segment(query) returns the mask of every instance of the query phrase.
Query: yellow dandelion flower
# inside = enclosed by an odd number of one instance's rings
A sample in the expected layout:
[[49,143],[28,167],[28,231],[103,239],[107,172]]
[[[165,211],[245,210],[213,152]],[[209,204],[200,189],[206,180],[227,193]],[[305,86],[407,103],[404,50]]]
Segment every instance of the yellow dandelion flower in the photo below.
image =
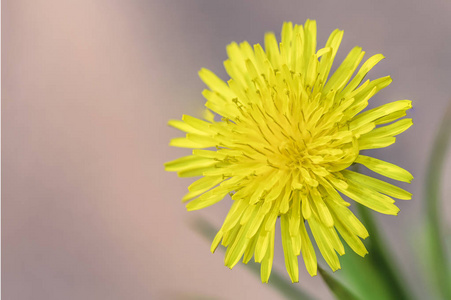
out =
[[349,170],[351,164],[358,163],[379,174],[399,181],[410,182],[413,178],[409,172],[391,163],[360,154],[361,150],[387,147],[395,142],[395,136],[412,126],[412,119],[401,119],[411,107],[411,100],[400,100],[361,112],[368,104],[368,100],[392,81],[389,76],[363,82],[364,78],[371,68],[384,58],[380,53],[370,57],[360,68],[355,76],[350,80],[365,54],[360,47],[353,48],[335,72],[327,79],[344,32],[337,29],[332,32],[324,48],[316,50],[316,22],[308,19],[304,25],[283,24],[280,45],[272,32],[265,35],[265,51],[258,43],[252,47],[246,42],[227,45],[228,59],[223,63],[231,79],[226,83],[210,71],[203,69],[198,73],[209,89],[202,91],[207,101],[203,120],[186,115],[181,120],[170,120],[169,125],[186,132],[186,137],[171,139],[170,146],[194,148],[191,155],[164,164],[167,171],[176,171],[180,177],[203,176],[188,187],[189,192],[183,197],[189,211],[201,209],[221,201],[226,195],[231,194],[232,206],[211,247],[213,253],[220,242],[226,247],[225,265],[232,269],[241,258],[246,264],[252,257],[261,264],[261,280],[267,283],[271,271],[274,253],[275,223],[280,216],[282,241],[286,267],[292,281],[297,283],[299,275],[297,256],[301,254],[307,270],[313,277],[317,272],[317,260],[312,242],[312,236],[320,252],[333,271],[341,268],[337,253],[342,256],[345,251],[340,237],[359,255],[363,256],[368,252],[361,240],[368,236],[367,230],[348,208],[350,204],[342,199],[342,194],[371,209],[384,214],[396,215],[399,211],[392,198],[411,199],[411,193],[386,182]]

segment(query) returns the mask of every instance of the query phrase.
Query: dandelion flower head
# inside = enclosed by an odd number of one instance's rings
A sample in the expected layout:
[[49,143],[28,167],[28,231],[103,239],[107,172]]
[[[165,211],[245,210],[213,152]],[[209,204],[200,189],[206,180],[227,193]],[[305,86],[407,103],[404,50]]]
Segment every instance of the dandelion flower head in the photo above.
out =
[[261,278],[264,283],[269,280],[274,254],[275,223],[280,219],[283,249],[287,271],[292,281],[297,282],[299,277],[298,258],[301,253],[307,270],[313,277],[317,272],[317,262],[313,240],[332,271],[340,269],[339,255],[344,255],[343,240],[362,257],[368,252],[361,240],[368,236],[368,232],[349,208],[350,204],[343,199],[341,194],[375,211],[395,216],[399,211],[393,198],[406,200],[412,198],[410,193],[394,185],[348,169],[354,163],[363,165],[372,171],[395,180],[410,182],[413,177],[409,172],[391,163],[361,154],[362,150],[387,147],[395,142],[395,136],[412,126],[412,119],[402,118],[411,107],[411,100],[400,100],[361,112],[367,107],[369,99],[392,82],[390,76],[364,81],[366,74],[384,57],[380,54],[369,57],[353,77],[365,54],[360,47],[354,47],[330,77],[332,65],[344,32],[338,29],[332,32],[324,48],[316,49],[316,22],[308,19],[303,26],[284,22],[279,45],[273,33],[266,33],[264,42],[265,50],[258,44],[251,46],[246,42],[227,45],[228,58],[223,64],[231,79],[227,83],[205,68],[198,73],[208,88],[203,91],[207,108],[202,119],[184,115],[182,120],[170,120],[170,125],[187,133],[185,137],[171,139],[170,146],[193,148],[192,154],[164,164],[167,171],[176,171],[180,177],[203,176],[188,187],[189,192],[183,197],[189,211],[202,209],[231,196],[231,208],[211,247],[212,253],[221,242],[226,248],[225,265],[232,269],[242,258],[245,264],[252,258],[261,264]]

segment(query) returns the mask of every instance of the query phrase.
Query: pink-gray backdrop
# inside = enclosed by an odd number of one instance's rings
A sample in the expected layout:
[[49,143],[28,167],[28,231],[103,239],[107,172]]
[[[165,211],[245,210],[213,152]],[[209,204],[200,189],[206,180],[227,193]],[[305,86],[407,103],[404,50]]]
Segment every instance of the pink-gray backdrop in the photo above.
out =
[[[221,62],[226,59],[225,47],[230,41],[261,43],[265,31],[279,32],[283,21],[302,23],[308,18],[318,20],[319,46],[323,46],[329,33],[337,27],[346,31],[338,59],[342,59],[353,46],[360,45],[371,55],[382,52],[387,58],[370,73],[369,78],[391,75],[395,82],[373,100],[373,105],[401,99],[412,99],[415,107],[410,113],[416,123],[388,149],[372,152],[379,158],[394,162],[411,170],[416,178],[409,188],[415,195],[410,202],[400,202],[400,216],[378,216],[402,270],[418,292],[423,293],[415,250],[411,248],[422,214],[422,182],[432,141],[445,107],[451,98],[451,2],[445,1],[211,1],[19,0],[2,0],[2,166],[2,283],[4,299],[197,299],[203,295],[207,299],[277,299],[279,295],[239,264],[232,272],[223,265],[223,253],[209,254],[210,243],[189,227],[190,218],[203,216],[219,227],[231,203],[227,201],[200,212],[186,212],[180,201],[190,180],[176,178],[176,174],[164,172],[163,163],[189,152],[168,147],[169,139],[179,133],[166,125],[167,120],[186,114],[199,115],[204,102],[200,93],[204,87],[196,72],[202,67],[207,67],[226,79]],[[319,277],[310,278],[301,264],[300,287],[323,300],[332,298]],[[281,247],[276,246],[275,269],[286,275]],[[448,158],[446,169],[446,183],[451,179],[451,162]],[[449,221],[451,215],[449,203],[443,207]],[[447,185],[442,192],[449,195],[451,188]]]

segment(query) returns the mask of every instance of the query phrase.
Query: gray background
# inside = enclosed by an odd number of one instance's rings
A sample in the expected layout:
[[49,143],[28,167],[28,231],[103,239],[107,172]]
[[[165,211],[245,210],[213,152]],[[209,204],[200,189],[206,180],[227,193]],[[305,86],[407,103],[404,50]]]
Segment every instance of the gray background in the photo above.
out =
[[[167,120],[186,114],[199,115],[204,102],[200,92],[205,87],[196,74],[201,67],[207,67],[226,79],[222,64],[226,57],[225,46],[232,41],[262,43],[265,31],[280,32],[283,20],[303,24],[308,17],[318,21],[318,45],[323,47],[330,32],[338,27],[346,32],[336,61],[340,61],[354,45],[362,46],[369,56],[381,52],[387,57],[369,74],[369,78],[391,75],[395,82],[373,99],[372,106],[400,99],[412,99],[415,107],[410,113],[415,125],[398,138],[396,145],[371,153],[376,157],[394,162],[409,169],[416,176],[411,186],[402,185],[415,194],[411,202],[399,202],[400,216],[377,216],[402,269],[417,292],[422,293],[420,262],[411,243],[416,241],[424,204],[422,198],[424,174],[433,138],[444,110],[451,97],[451,1],[182,1],[46,0],[3,0],[2,11],[2,153],[2,283],[4,299],[196,299],[202,295],[209,299],[277,299],[278,295],[240,264],[232,271],[223,266],[223,253],[209,254],[210,242],[188,227],[191,217],[203,216],[219,227],[230,205],[228,200],[199,212],[186,212],[180,200],[191,180],[177,178],[175,174],[164,172],[163,163],[186,154],[188,150],[168,148],[169,139],[180,134],[166,125]],[[321,299],[332,298],[319,277],[310,278],[300,262],[301,273],[299,286]],[[280,241],[277,237],[274,268],[283,274],[287,281]],[[448,158],[445,181],[450,182],[451,162]],[[449,200],[442,211],[451,219]],[[451,193],[449,185],[442,190],[444,196]]]

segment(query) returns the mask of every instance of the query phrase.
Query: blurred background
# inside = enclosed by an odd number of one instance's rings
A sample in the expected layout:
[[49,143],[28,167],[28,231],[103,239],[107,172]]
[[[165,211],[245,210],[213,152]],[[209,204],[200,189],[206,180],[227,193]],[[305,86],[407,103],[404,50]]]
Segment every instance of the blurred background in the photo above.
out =
[[[435,133],[451,96],[451,1],[428,1],[260,1],[44,0],[2,0],[2,282],[4,299],[278,299],[279,295],[266,284],[239,263],[232,272],[223,265],[224,252],[209,253],[210,242],[191,228],[192,219],[203,217],[219,228],[230,206],[228,199],[201,211],[188,213],[180,201],[191,181],[164,171],[163,163],[189,153],[188,149],[169,148],[169,139],[181,134],[165,125],[169,119],[178,119],[184,114],[199,116],[204,104],[201,92],[205,87],[196,74],[204,66],[227,80],[222,64],[226,57],[225,46],[232,41],[262,43],[265,31],[280,33],[283,20],[303,24],[308,17],[318,22],[318,46],[322,47],[334,28],[344,29],[345,34],[336,61],[341,61],[352,47],[358,45],[368,52],[365,58],[380,52],[387,57],[369,73],[370,80],[390,74],[394,83],[373,99],[371,107],[399,99],[413,99],[414,107],[409,114],[414,120],[414,126],[398,138],[395,145],[372,153],[375,157],[395,163],[410,170],[416,178],[411,185],[401,185],[414,194],[412,201],[399,201],[400,213],[398,217],[378,215],[379,224],[397,260],[397,265],[418,294],[426,293],[422,284],[421,261],[414,246],[424,209],[423,190],[424,173]],[[300,287],[319,299],[333,299],[320,277],[310,278],[301,261]],[[279,234],[276,238],[275,268],[289,281],[285,269]],[[443,182],[451,181],[451,159],[447,159]],[[449,201],[441,209],[450,223],[451,205]],[[451,195],[451,185],[444,184],[442,195]]]

